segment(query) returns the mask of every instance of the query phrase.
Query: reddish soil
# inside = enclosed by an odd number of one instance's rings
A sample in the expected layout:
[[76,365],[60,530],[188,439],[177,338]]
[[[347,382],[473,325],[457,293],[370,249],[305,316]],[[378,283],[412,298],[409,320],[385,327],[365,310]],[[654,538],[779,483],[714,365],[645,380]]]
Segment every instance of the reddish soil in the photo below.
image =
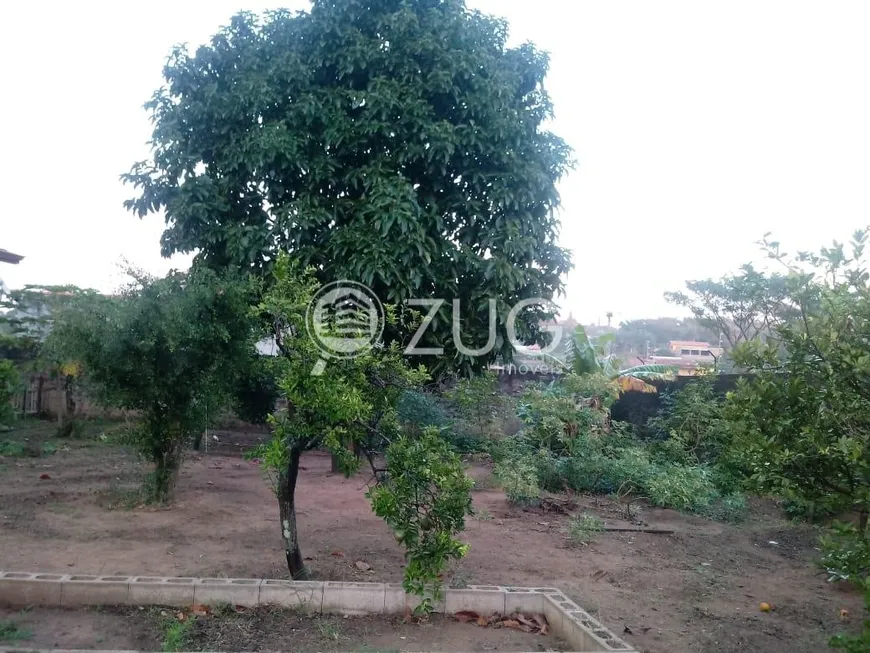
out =
[[[789,523],[770,502],[754,502],[749,520],[739,525],[718,523],[666,510],[645,508],[641,516],[651,526],[675,530],[674,534],[600,533],[587,547],[571,548],[565,535],[566,515],[510,508],[501,490],[485,489],[473,494],[478,517],[469,519],[464,537],[472,546],[469,555],[452,570],[452,584],[492,584],[558,587],[640,651],[676,653],[758,651],[790,653],[825,651],[830,636],[861,623],[861,597],[828,583],[815,566],[817,530]],[[181,473],[173,506],[164,509],[122,507],[145,468],[119,447],[68,442],[51,457],[0,460],[0,569],[68,573],[178,575],[285,578],[275,498],[258,466],[241,458],[240,450],[263,434],[244,437],[221,434],[209,454],[189,456]],[[309,565],[318,579],[401,581],[404,555],[384,523],[372,514],[365,496],[367,477],[364,473],[349,479],[331,473],[328,455],[306,455],[297,490],[300,535]],[[577,510],[599,514],[610,525],[622,524],[611,501],[580,496]],[[470,472],[487,486],[488,469],[475,463]],[[762,600],[775,606],[770,614],[758,611]],[[372,565],[370,573],[357,570],[356,560]],[[852,620],[843,624],[838,614],[847,608]]]

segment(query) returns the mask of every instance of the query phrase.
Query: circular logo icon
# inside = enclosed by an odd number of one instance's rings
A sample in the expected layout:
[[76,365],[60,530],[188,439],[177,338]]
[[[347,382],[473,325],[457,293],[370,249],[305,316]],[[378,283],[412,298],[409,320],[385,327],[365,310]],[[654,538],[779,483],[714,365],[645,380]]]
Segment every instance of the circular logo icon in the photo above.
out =
[[306,325],[309,335],[326,356],[336,358],[352,358],[372,348],[382,336],[384,325],[384,312],[381,302],[370,288],[358,282],[342,280],[323,285],[311,300],[306,313]]

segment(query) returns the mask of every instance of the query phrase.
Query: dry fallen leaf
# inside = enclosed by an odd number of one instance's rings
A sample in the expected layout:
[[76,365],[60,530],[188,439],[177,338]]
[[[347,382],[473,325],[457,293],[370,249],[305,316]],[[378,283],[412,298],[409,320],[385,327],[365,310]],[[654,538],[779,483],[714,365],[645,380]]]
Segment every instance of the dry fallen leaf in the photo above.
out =
[[488,620],[484,617],[483,616],[479,616],[476,621],[476,625],[479,626],[485,627],[489,625],[489,624]]
[[367,571],[371,570],[371,566],[363,561],[356,561],[355,563],[355,567],[361,571]]
[[518,621],[511,619],[506,619],[501,622],[504,627],[519,629],[521,625]]
[[454,614],[454,618],[461,623],[466,623],[471,621],[475,621],[481,617],[478,613],[471,611],[460,611]]
[[195,616],[203,616],[207,615],[209,610],[206,605],[198,604],[194,604],[191,608],[191,613]]
[[180,622],[184,622],[187,618],[184,612],[178,612],[176,615],[177,620]]
[[51,476],[47,473],[43,473],[39,475],[40,480],[50,480],[51,478]]
[[341,551],[332,551],[331,554],[332,556],[339,557],[344,557],[345,554]]

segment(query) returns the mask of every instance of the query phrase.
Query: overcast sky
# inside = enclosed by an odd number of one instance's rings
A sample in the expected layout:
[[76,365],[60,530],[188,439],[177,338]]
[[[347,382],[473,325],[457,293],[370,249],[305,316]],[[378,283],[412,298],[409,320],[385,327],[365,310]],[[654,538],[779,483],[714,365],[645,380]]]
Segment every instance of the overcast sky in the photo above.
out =
[[[612,310],[617,320],[679,313],[662,300],[663,291],[681,288],[683,280],[722,275],[757,255],[756,240],[770,230],[789,248],[814,248],[870,222],[870,3],[863,1],[676,1],[471,0],[468,5],[509,19],[513,42],[530,40],[552,54],[547,86],[558,114],[552,128],[572,145],[579,165],[562,183],[562,243],[573,251],[576,265],[561,304],[584,321],[601,321]],[[205,2],[151,0],[146,3],[97,3],[83,0],[74,3],[18,2],[4,8],[0,56],[3,75],[0,246],[27,257],[19,266],[0,266],[0,275],[11,288],[28,283],[69,283],[110,291],[121,280],[116,267],[121,258],[156,273],[187,265],[187,258],[160,259],[161,217],[138,220],[120,205],[132,192],[120,184],[117,176],[146,155],[150,125],[141,105],[161,83],[161,65],[174,42],[203,43],[237,10],[308,6],[302,1],[213,0]]]

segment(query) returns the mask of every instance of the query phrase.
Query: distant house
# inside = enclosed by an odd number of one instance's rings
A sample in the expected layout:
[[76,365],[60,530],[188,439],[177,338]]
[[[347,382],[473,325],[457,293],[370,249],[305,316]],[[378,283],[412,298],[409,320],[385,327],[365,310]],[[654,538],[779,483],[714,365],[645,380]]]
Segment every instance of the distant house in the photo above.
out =
[[649,363],[673,366],[677,368],[679,376],[689,376],[696,375],[701,369],[715,367],[724,350],[720,347],[714,346],[707,342],[699,341],[685,341],[675,340],[668,343],[669,356],[652,356]]
[[0,262],[12,264],[18,264],[24,257],[20,255],[15,254],[4,249],[0,249]]

